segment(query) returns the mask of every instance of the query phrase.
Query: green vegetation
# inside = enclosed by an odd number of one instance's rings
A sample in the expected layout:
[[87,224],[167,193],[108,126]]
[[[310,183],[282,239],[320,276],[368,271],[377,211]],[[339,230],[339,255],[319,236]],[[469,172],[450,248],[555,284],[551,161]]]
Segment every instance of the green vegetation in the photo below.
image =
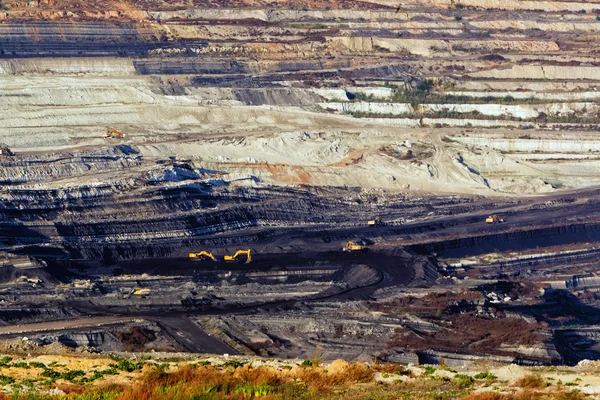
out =
[[225,368],[232,367],[235,369],[236,368],[242,367],[245,363],[244,362],[240,362],[236,360],[230,360],[220,365],[221,368]]
[[431,375],[435,373],[437,369],[431,366],[426,366],[425,369],[424,375]]
[[8,365],[13,359],[13,358],[9,356],[5,356],[0,359],[0,367],[8,366]]
[[121,360],[116,364],[110,364],[111,367],[117,370],[129,372],[133,372],[136,371],[141,370],[144,364],[143,362],[138,363],[129,361],[130,360]]
[[30,367],[30,365],[26,362],[16,362],[12,364],[11,363],[10,367],[19,368],[29,369]]
[[69,381],[73,381],[78,377],[85,376],[86,374],[84,371],[80,370],[72,370],[66,372],[60,373],[59,378],[62,379]]
[[461,389],[464,389],[469,387],[473,385],[474,380],[470,376],[463,374],[456,374],[454,377],[453,382],[455,386]]
[[92,381],[95,380],[101,379],[105,376],[110,375],[118,375],[118,371],[113,368],[109,368],[111,369],[107,369],[100,371],[96,370],[92,371],[92,375],[88,380]]
[[477,379],[496,380],[497,378],[496,376],[491,373],[486,371],[487,372],[482,372],[475,375],[474,378]]

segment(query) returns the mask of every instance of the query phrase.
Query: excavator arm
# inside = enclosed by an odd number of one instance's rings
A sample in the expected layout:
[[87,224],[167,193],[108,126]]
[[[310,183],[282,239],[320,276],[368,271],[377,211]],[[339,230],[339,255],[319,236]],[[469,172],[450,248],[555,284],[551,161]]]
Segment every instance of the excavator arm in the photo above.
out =
[[247,258],[246,263],[250,263],[252,261],[251,256],[251,250],[249,249],[247,250],[238,250],[233,256],[227,255],[224,256],[224,261],[232,261],[237,260],[240,255],[246,255]]
[[212,253],[203,250],[197,253],[189,253],[189,255],[188,255],[190,259],[201,259],[205,257],[208,258],[213,259],[211,260],[216,261],[216,259],[213,255]]

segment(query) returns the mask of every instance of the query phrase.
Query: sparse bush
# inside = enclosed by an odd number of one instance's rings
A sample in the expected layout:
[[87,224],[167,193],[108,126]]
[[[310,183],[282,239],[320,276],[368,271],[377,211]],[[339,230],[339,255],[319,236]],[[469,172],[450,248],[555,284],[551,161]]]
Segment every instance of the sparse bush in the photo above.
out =
[[13,358],[9,356],[5,356],[0,359],[0,366],[7,366],[13,359]]
[[538,375],[531,374],[523,377],[516,381],[515,384],[517,386],[524,389],[540,389],[546,387],[547,385],[543,378]]
[[496,380],[497,378],[497,377],[491,373],[487,371],[476,374],[474,377],[475,379],[479,379]]
[[426,366],[425,368],[424,375],[431,375],[436,372],[436,368],[435,368],[432,366]]
[[58,379],[61,375],[61,373],[57,371],[50,369],[45,369],[41,374],[41,376],[47,377],[53,379]]
[[70,371],[67,371],[60,374],[60,379],[63,379],[68,381],[72,381],[76,378],[81,376],[85,376],[85,372],[81,370],[74,370]]
[[11,377],[3,375],[0,375],[0,385],[9,385],[14,383],[15,381],[15,379]]
[[229,360],[221,365],[220,367],[223,368],[232,367],[235,369],[244,366],[245,363],[244,362],[240,362],[236,360]]
[[313,365],[311,361],[307,359],[302,362],[301,366],[306,367],[311,367]]
[[142,369],[143,365],[143,363],[138,363],[132,362],[128,360],[120,360],[118,364],[110,364],[110,367],[119,370],[128,372],[132,372],[137,371]]
[[470,376],[463,374],[456,374],[453,379],[453,382],[457,388],[462,389],[468,388],[469,387],[473,384],[474,380]]

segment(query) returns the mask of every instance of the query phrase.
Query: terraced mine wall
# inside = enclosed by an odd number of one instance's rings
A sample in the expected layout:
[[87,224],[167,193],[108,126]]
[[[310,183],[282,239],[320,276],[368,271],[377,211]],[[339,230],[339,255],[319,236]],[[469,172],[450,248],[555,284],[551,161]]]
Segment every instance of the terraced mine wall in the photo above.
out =
[[[109,56],[130,57],[147,56],[150,51],[162,47],[161,38],[156,36],[151,29],[138,26],[133,23],[114,23],[92,22],[76,23],[35,22],[24,24],[14,24],[8,23],[0,24],[0,58],[49,57],[80,57],[84,56],[105,57]],[[201,43],[189,44],[193,47],[198,47]]]
[[[0,157],[0,242],[2,259],[0,320],[5,323],[77,320],[86,315],[149,319],[177,348],[190,351],[257,352],[278,356],[310,358],[322,344],[327,357],[371,360],[374,352],[407,350],[397,360],[439,363],[444,357],[459,366],[485,356],[500,362],[558,363],[596,357],[596,285],[600,171],[599,123],[600,80],[598,3],[553,1],[352,1],[280,2],[272,4],[168,1],[114,3],[62,0],[23,3],[3,0],[0,15],[0,143],[7,146]],[[108,329],[93,325],[50,338],[72,345],[120,349]],[[239,249],[251,249],[253,263],[227,262],[223,258]],[[188,252],[213,251],[216,260],[189,260]],[[341,251],[348,241],[360,242],[368,251]],[[487,225],[484,219],[491,214],[504,215],[506,223]],[[574,325],[591,326],[589,335],[565,332]],[[112,138],[102,134],[113,129],[123,133]],[[379,215],[385,224],[368,226]],[[134,294],[143,286],[150,295]],[[54,333],[70,326],[60,322]]]
[[411,249],[421,254],[437,253],[445,257],[466,257],[481,254],[495,252],[518,251],[538,246],[557,246],[583,242],[596,242],[600,240],[600,223],[576,223],[571,225],[525,230],[495,234],[480,235],[472,237],[447,240],[410,246]]

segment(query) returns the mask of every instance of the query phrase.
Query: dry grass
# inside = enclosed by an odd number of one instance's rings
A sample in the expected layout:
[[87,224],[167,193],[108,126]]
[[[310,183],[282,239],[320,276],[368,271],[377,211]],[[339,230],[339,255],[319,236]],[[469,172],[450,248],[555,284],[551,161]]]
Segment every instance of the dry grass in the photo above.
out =
[[523,377],[516,381],[515,384],[518,387],[525,389],[539,389],[543,388],[547,386],[543,378],[538,375],[531,374]]
[[227,400],[231,399],[298,400],[315,400],[319,399],[354,400],[370,399],[385,400],[399,399],[416,400],[583,400],[588,397],[576,392],[566,392],[562,386],[545,387],[540,377],[536,375],[527,376],[518,382],[522,388],[513,393],[501,393],[515,391],[515,387],[504,387],[498,392],[469,393],[484,389],[479,382],[470,379],[468,385],[462,385],[458,377],[467,375],[457,374],[453,379],[428,376],[413,378],[406,381],[397,380],[386,383],[374,381],[374,372],[394,374],[404,370],[399,364],[378,364],[371,366],[361,363],[351,363],[338,360],[326,366],[297,366],[281,367],[242,365],[234,360],[221,365],[185,364],[172,371],[160,366],[147,366],[137,380],[126,386],[107,386],[94,388],[86,387],[85,382],[79,385],[59,386],[67,395],[57,397],[36,394],[16,395],[0,394],[0,400],[180,400],[198,399]]
[[281,370],[271,367],[263,366],[255,368],[248,365],[235,368],[231,367],[222,369],[211,366],[187,366],[170,373],[156,369],[145,374],[140,383],[126,390],[117,400],[187,400],[199,394],[213,394],[212,398],[241,398],[254,396],[264,398],[289,398],[285,394],[292,390],[300,394],[324,394],[334,389],[346,387],[358,383],[365,383],[372,382],[374,371],[370,366],[360,363],[347,363],[340,361],[329,366],[330,370],[320,367],[298,367],[291,370]]
[[542,391],[529,389],[525,389],[513,394],[504,394],[492,392],[474,393],[468,395],[460,398],[460,400],[584,400],[589,399],[589,397],[579,392],[575,391],[553,390],[555,391]]
[[499,393],[489,392],[486,392],[482,393],[474,393],[461,398],[461,400],[505,400],[506,396]]

